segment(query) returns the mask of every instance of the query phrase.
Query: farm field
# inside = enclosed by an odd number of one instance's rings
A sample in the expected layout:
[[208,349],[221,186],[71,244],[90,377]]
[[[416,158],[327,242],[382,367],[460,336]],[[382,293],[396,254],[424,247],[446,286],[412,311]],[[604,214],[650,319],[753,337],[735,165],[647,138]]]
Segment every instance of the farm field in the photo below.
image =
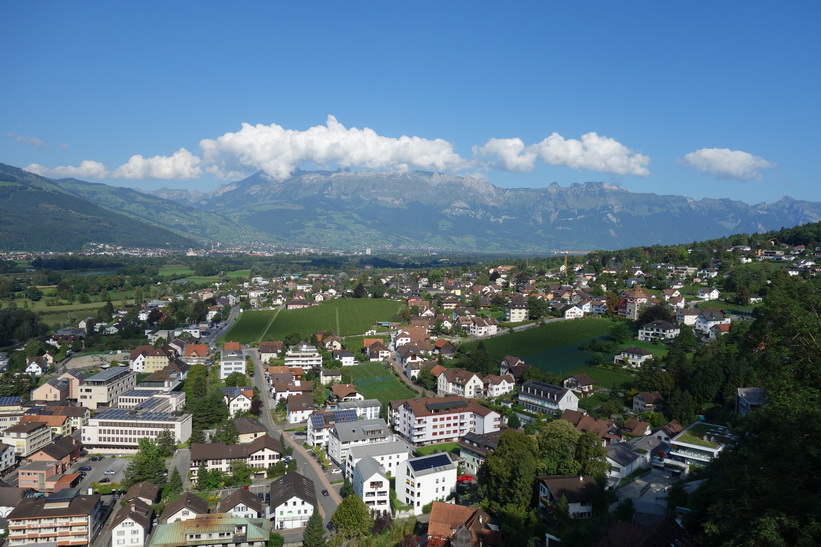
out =
[[331,330],[343,336],[360,334],[372,328],[375,321],[388,320],[401,309],[402,303],[390,300],[340,299],[322,303],[318,306],[300,310],[280,310],[246,311],[241,314],[237,322],[222,340],[250,343],[262,340],[281,340],[289,333],[297,331],[306,339],[318,331]]
[[418,394],[409,388],[387,368],[381,363],[368,363],[345,368],[344,372],[349,373],[356,387],[365,397],[378,399],[383,404],[391,400],[416,397]]

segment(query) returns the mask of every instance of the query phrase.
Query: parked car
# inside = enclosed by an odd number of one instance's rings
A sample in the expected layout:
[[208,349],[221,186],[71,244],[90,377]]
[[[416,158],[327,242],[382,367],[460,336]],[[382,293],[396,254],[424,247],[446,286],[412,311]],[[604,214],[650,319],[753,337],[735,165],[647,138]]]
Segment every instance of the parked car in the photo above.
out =
[[341,469],[337,468],[335,468],[331,470],[331,474],[338,474],[342,472]]
[[115,475],[116,473],[116,471],[111,469],[107,469],[109,470],[105,470],[104,473],[106,475]]
[[329,492],[326,488],[326,490],[322,490],[322,495],[327,497],[328,495],[329,497]]
[[107,478],[109,477],[105,477],[103,478],[102,478],[97,482],[102,483],[107,483],[111,482],[111,479]]
[[95,462],[103,460],[101,459],[103,458],[99,456],[95,456],[91,458],[90,457],[90,461],[95,461]]
[[78,469],[81,471],[88,471],[92,470],[92,467],[90,466],[83,466]]

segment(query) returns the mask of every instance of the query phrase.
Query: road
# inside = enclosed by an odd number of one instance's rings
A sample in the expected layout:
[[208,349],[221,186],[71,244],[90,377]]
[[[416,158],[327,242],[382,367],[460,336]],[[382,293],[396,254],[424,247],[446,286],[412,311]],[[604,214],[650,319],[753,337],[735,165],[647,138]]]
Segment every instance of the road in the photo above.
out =
[[211,348],[215,345],[217,340],[230,330],[237,318],[241,310],[238,306],[233,306],[227,319],[219,324],[220,325],[211,330],[210,334],[201,338],[199,343],[208,344]]
[[[315,486],[315,493],[324,522],[328,523],[336,508],[342,501],[341,497],[332,485],[328,476],[317,461],[304,448],[300,443],[295,441],[290,434],[283,434],[284,430],[283,426],[276,424],[272,418],[272,401],[269,388],[265,382],[263,365],[260,360],[258,350],[254,348],[245,348],[244,353],[251,358],[254,365],[254,382],[260,393],[264,408],[259,419],[267,429],[272,437],[279,439],[282,434],[287,443],[294,448],[293,457],[297,463],[297,471],[313,481]],[[322,490],[329,491],[329,496],[322,496]],[[298,537],[301,539],[301,530]]]

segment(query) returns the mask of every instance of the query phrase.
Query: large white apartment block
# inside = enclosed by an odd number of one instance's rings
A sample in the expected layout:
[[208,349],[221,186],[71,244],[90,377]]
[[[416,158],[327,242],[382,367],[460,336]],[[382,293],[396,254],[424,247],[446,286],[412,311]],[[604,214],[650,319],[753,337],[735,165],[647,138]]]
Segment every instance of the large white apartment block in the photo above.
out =
[[638,341],[649,341],[658,340],[665,341],[675,339],[680,333],[680,327],[677,326],[667,321],[657,320],[641,326],[638,332]]
[[456,395],[471,398],[477,398],[482,396],[484,387],[482,377],[477,373],[468,371],[465,369],[458,368],[456,369],[448,369],[441,373],[437,380],[437,395],[441,396],[450,395]]
[[457,467],[447,452],[443,452],[407,460],[404,464],[399,467],[396,478],[396,492],[398,500],[412,507],[415,515],[422,514],[424,506],[436,500],[445,501],[448,496],[456,487]]
[[284,363],[284,367],[297,367],[303,370],[310,369],[321,369],[322,365],[322,357],[315,347],[306,343],[291,347],[285,354]]
[[345,477],[350,478],[353,473],[353,469],[360,460],[366,457],[374,459],[385,471],[393,476],[396,476],[398,467],[404,463],[410,456],[410,447],[403,441],[397,440],[384,443],[352,447],[348,451],[347,457],[345,461],[344,472]]
[[52,430],[47,424],[40,422],[26,422],[13,425],[7,428],[0,433],[0,442],[12,447],[16,456],[23,457],[27,456],[49,444],[52,439]]
[[238,372],[244,374],[246,370],[246,364],[244,356],[241,352],[229,351],[221,351],[220,356],[220,379],[224,379],[234,372]]
[[82,429],[82,441],[85,446],[103,450],[108,449],[137,449],[139,440],[143,438],[156,439],[162,431],[169,430],[179,444],[185,442],[190,438],[192,430],[192,414],[181,414],[175,405],[178,401],[174,398],[158,396],[151,398],[131,409],[109,409],[94,415]]
[[500,430],[501,418],[499,413],[480,405],[476,401],[462,397],[448,396],[450,397],[408,399],[391,402],[391,423],[395,431],[413,445],[418,446],[446,442],[455,442],[468,432],[482,434]]
[[365,456],[354,467],[351,482],[355,494],[359,496],[374,514],[390,511],[390,503],[389,499],[390,483],[386,472],[382,466],[370,456]]
[[86,379],[80,384],[78,404],[93,410],[114,405],[119,396],[132,390],[136,387],[136,381],[137,373],[125,367],[112,367]]
[[381,405],[378,399],[367,399],[363,400],[356,400],[340,402],[336,404],[336,410],[340,411],[351,410],[355,412],[358,419],[363,420],[375,419],[379,417]]
[[359,419],[354,411],[349,410],[337,410],[325,412],[314,411],[308,418],[307,423],[306,442],[312,447],[318,447],[327,448],[331,430],[334,424],[344,422],[354,422]]
[[347,456],[347,452],[351,447],[383,443],[393,440],[393,436],[384,420],[378,418],[373,420],[359,420],[352,422],[337,423],[330,429],[327,452],[331,459],[339,465],[343,465]]
[[570,389],[532,380],[528,380],[523,385],[518,397],[519,402],[529,411],[534,412],[560,414],[565,410],[578,410],[578,398]]

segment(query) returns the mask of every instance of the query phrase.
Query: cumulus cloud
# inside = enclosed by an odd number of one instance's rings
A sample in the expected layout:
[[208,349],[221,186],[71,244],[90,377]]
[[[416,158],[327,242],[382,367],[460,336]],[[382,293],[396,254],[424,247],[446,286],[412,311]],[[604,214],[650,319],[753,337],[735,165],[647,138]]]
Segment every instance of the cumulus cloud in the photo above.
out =
[[239,131],[227,133],[215,139],[205,139],[200,142],[209,171],[225,178],[230,178],[249,168],[261,170],[278,181],[287,178],[303,163],[311,162],[320,166],[358,167],[374,169],[393,169],[406,170],[414,168],[442,171],[462,169],[469,166],[468,162],[454,152],[453,146],[445,140],[403,136],[399,138],[381,136],[371,129],[346,128],[332,116],[328,116],[326,124],[312,127],[304,131],[286,129],[278,125],[252,125],[245,123]]
[[504,139],[491,139],[481,146],[473,146],[473,152],[476,160],[482,167],[512,171],[526,172],[535,168],[538,160],[551,165],[622,175],[636,175],[645,176],[649,174],[647,166],[650,162],[649,157],[632,151],[627,147],[612,138],[601,136],[594,132],[590,132],[578,139],[566,139],[555,132],[540,142],[526,146],[520,138]]
[[43,176],[54,178],[78,178],[82,179],[89,178],[104,178],[108,176],[108,171],[104,164],[90,160],[84,160],[77,166],[60,166],[53,168],[48,168],[35,163],[27,166],[24,170]]
[[13,133],[7,133],[7,136],[14,139],[17,142],[29,145],[35,147],[40,147],[47,146],[45,142],[36,137],[32,136],[17,135]]
[[760,169],[773,168],[775,164],[762,158],[743,151],[713,148],[703,148],[687,154],[678,161],[683,166],[693,168],[704,173],[725,179],[760,180],[761,176]]
[[134,179],[190,179],[198,177],[203,173],[199,166],[202,160],[184,148],[181,148],[171,156],[156,156],[149,158],[145,158],[141,155],[134,155],[124,164],[111,173],[111,178]]

